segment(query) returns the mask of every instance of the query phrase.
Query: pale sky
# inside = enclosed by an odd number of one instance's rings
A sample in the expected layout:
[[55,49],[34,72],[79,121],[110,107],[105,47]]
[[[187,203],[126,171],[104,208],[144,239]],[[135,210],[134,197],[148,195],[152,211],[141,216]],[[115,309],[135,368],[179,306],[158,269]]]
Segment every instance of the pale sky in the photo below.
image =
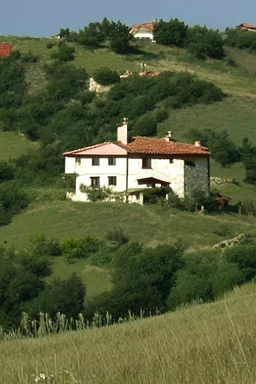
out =
[[68,27],[72,30],[77,30],[92,21],[101,21],[105,15],[108,19],[116,21],[120,20],[128,25],[135,23],[150,21],[154,18],[163,18],[165,21],[176,17],[190,25],[199,24],[205,24],[209,27],[223,29],[227,26],[235,26],[243,22],[256,24],[256,0],[159,0],[155,1],[151,0],[48,0],[3,0],[1,5],[0,20],[0,35],[11,35],[40,37],[47,36],[58,33],[61,27]]

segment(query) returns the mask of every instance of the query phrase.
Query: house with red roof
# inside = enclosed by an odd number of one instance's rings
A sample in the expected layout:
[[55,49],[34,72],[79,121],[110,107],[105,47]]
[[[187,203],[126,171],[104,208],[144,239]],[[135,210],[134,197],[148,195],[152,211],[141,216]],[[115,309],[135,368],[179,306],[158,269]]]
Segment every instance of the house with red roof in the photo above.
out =
[[243,23],[238,26],[236,28],[243,31],[249,31],[256,32],[256,25],[249,24],[245,23]]
[[67,195],[74,201],[87,201],[87,195],[81,191],[81,186],[89,186],[93,188],[110,187],[113,191],[123,193],[125,199],[133,202],[139,200],[139,192],[148,188],[164,186],[169,186],[181,199],[188,195],[195,189],[200,188],[208,193],[210,176],[209,164],[210,154],[207,148],[201,145],[201,141],[197,141],[193,144],[187,144],[174,140],[170,131],[165,138],[153,138],[141,136],[128,137],[128,122],[125,118],[122,126],[117,128],[117,140],[113,142],[104,142],[95,145],[73,150],[64,153],[65,161],[65,174],[75,176],[75,192]]
[[143,39],[149,39],[152,41],[154,40],[154,36],[153,33],[154,27],[157,21],[158,20],[152,20],[152,21],[140,24],[135,24],[131,26],[130,32],[133,36],[134,38]]

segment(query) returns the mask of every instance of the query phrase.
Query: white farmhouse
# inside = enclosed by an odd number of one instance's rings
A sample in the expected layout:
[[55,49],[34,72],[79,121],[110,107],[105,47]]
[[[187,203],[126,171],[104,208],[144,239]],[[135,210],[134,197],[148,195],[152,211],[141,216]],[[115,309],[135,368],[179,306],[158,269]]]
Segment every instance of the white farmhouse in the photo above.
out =
[[153,36],[154,25],[155,25],[157,21],[155,20],[153,20],[153,21],[141,24],[136,24],[131,26],[130,32],[133,36],[134,38],[143,39],[149,39],[152,41],[154,41],[154,34]]
[[171,136],[171,132],[164,138],[161,139],[138,136],[128,138],[128,132],[127,119],[124,119],[123,125],[117,129],[117,142],[106,142],[64,153],[65,159],[65,173],[75,175],[75,192],[67,195],[74,201],[87,201],[87,195],[80,191],[80,186],[84,185],[96,188],[106,186],[117,192],[123,192],[129,201],[136,201],[139,197],[139,193],[135,192],[147,188],[158,186],[170,186],[173,192],[182,198],[191,193],[194,189],[199,188],[208,192],[210,179],[209,164],[210,154],[207,148],[202,146],[200,141],[196,141],[194,145],[181,143],[174,140]]

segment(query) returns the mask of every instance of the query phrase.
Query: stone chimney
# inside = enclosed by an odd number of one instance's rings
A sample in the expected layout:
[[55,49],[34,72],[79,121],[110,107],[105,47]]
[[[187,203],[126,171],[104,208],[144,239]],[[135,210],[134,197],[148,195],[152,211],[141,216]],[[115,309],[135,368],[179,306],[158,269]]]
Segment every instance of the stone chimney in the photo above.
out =
[[172,133],[173,132],[169,131],[168,132],[164,139],[168,142],[172,141]]
[[123,143],[123,144],[127,144],[128,142],[128,118],[124,118],[123,120],[123,124],[122,126],[117,128],[117,141]]
[[195,146],[197,147],[201,147],[201,142],[202,141],[198,140],[196,141],[195,142]]

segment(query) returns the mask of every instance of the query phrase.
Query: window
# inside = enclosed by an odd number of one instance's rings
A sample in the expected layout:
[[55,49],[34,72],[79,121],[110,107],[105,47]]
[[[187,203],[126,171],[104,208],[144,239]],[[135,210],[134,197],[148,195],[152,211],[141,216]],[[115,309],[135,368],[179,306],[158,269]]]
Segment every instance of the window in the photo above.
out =
[[115,166],[116,164],[116,158],[110,157],[112,158],[108,158],[108,165],[111,166]]
[[76,158],[76,165],[80,165],[81,163],[81,158],[77,157]]
[[93,157],[92,160],[92,166],[99,166],[100,164],[100,159],[97,157]]
[[91,187],[94,188],[99,188],[100,186],[100,177],[91,177]]
[[185,160],[185,164],[186,166],[190,166],[195,167],[195,163],[191,161],[187,160]]
[[152,168],[151,165],[151,159],[149,158],[143,158],[142,161],[142,167],[143,169],[147,169]]
[[173,159],[169,159],[169,163],[172,164],[174,163],[174,160]]
[[108,176],[108,185],[111,186],[116,186],[117,184],[117,177],[110,176],[109,178]]

